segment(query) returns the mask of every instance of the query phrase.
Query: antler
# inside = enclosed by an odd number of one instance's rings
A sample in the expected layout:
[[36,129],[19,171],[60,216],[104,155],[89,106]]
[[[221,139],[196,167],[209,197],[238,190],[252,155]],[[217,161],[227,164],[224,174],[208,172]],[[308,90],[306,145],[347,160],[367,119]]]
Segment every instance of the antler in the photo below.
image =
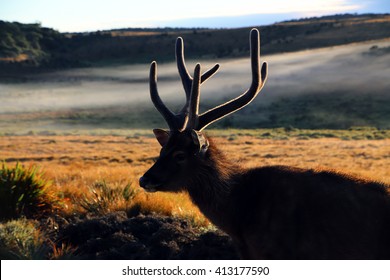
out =
[[252,82],[250,87],[248,90],[238,97],[214,108],[209,110],[198,117],[197,125],[193,128],[200,131],[212,123],[242,108],[250,103],[257,95],[261,90],[266,82],[267,76],[267,63],[263,62],[260,73],[260,35],[258,29],[252,29],[250,35],[250,43],[252,78]]
[[[182,38],[178,36],[176,43],[176,58],[178,70],[182,81],[186,96],[186,102],[184,106],[180,112],[184,113],[188,111],[189,105],[189,101],[191,93],[191,90],[193,79],[188,72],[188,71],[185,64],[184,57],[184,43]],[[201,80],[200,82],[201,84],[207,80],[216,73],[219,69],[219,64],[216,64],[215,66],[206,72],[201,76]]]
[[168,109],[162,101],[158,93],[157,84],[157,64],[154,60],[151,64],[150,69],[149,83],[150,87],[150,93],[151,99],[153,103],[157,109],[159,111],[166,121],[171,130],[178,130],[180,127],[181,119],[180,117],[175,115],[172,111]]
[[[182,81],[186,96],[186,102],[182,109],[180,110],[178,114],[174,114],[171,110],[168,109],[162,101],[158,93],[157,84],[157,64],[154,60],[151,64],[150,73],[150,92],[152,101],[157,109],[162,115],[168,124],[171,130],[182,130],[186,127],[188,118],[190,103],[191,93],[191,89],[194,79],[190,75],[185,64],[184,55],[184,43],[182,38],[178,37],[176,41],[176,58],[178,70],[180,76]],[[199,79],[201,84],[207,80],[217,72],[219,68],[219,64],[217,64],[202,75]]]
[[171,130],[177,130],[181,131],[185,129],[194,129],[200,131],[212,123],[242,108],[251,102],[263,88],[267,78],[267,64],[265,61],[260,69],[260,35],[258,29],[252,29],[250,35],[251,56],[252,82],[248,90],[238,97],[214,108],[200,115],[198,114],[199,107],[200,85],[217,72],[219,65],[217,64],[202,75],[200,64],[196,65],[193,79],[189,74],[185,65],[184,58],[184,45],[181,36],[176,40],[176,57],[178,70],[182,81],[186,96],[186,103],[179,113],[175,114],[166,107],[159,96],[157,89],[157,65],[155,61],[151,63],[150,76],[150,88],[151,98],[155,106],[167,122]]

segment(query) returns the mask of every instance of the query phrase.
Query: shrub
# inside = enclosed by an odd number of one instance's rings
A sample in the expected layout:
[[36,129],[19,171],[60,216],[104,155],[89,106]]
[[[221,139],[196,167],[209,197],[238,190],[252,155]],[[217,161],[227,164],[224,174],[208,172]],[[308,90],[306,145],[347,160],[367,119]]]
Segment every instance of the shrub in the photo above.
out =
[[44,246],[43,237],[41,233],[37,228],[37,225],[33,222],[24,218],[21,219],[10,221],[0,225],[0,259],[45,259],[48,252],[48,247]]
[[46,238],[43,232],[39,230],[39,223],[34,220],[29,220],[25,218],[19,218],[21,219],[9,221],[4,223],[0,223],[0,259],[33,259],[37,260],[48,259],[74,259],[75,257],[74,253],[77,249],[66,243],[61,243],[58,245]]
[[33,166],[26,168],[17,163],[15,167],[9,167],[3,162],[0,172],[0,219],[5,220],[14,219],[22,216],[29,217],[34,217],[38,215],[42,215],[54,209],[58,202],[53,196],[49,194],[48,189],[50,182],[44,178],[44,174],[35,166]]

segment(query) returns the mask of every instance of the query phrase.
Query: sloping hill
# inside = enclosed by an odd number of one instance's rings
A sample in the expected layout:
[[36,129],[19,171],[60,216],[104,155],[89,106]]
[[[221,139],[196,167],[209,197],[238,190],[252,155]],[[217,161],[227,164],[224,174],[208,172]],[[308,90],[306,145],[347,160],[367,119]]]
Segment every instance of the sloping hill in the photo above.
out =
[[[70,67],[91,66],[103,66],[109,64],[128,64],[148,62],[152,60],[169,61],[174,60],[173,47],[176,36],[183,36],[186,43],[186,58],[209,58],[240,57],[248,55],[248,32],[250,28],[228,29],[185,29],[181,28],[149,29],[126,29],[102,31],[87,33],[60,33],[48,28],[43,28],[36,24],[25,24],[4,22],[0,22],[0,67],[2,73],[7,73],[14,68],[38,67],[42,69],[53,68],[61,69]],[[283,22],[265,26],[258,26],[262,35],[262,50],[263,54],[286,52],[359,42],[390,37],[390,14],[366,14],[364,15],[339,15],[316,18],[310,18]]]

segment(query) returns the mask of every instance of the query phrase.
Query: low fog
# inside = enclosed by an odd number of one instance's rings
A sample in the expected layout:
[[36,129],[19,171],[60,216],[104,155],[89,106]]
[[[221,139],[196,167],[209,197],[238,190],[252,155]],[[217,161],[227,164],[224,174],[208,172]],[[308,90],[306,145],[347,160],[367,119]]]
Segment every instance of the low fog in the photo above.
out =
[[[370,42],[313,50],[267,56],[262,56],[260,60],[269,62],[269,75],[267,83],[261,94],[254,102],[265,104],[283,96],[294,96],[304,94],[329,94],[330,99],[338,98],[333,93],[347,92],[387,94],[390,87],[390,40]],[[26,82],[20,83],[0,83],[0,119],[6,115],[13,115],[16,119],[18,114],[25,113],[60,111],[84,109],[109,108],[128,106],[130,108],[142,106],[152,106],[150,101],[148,83],[149,65],[131,65],[113,67],[76,69],[35,76]],[[216,61],[201,61],[203,71],[211,67],[217,62],[221,64],[221,70],[201,87],[201,101],[212,106],[244,92],[250,84],[250,63],[249,58],[237,59],[227,59]],[[167,104],[173,106],[184,101],[184,94],[175,63],[158,64],[158,84],[160,95]],[[196,61],[187,61],[189,72],[193,71]],[[174,46],[172,46],[172,57],[174,54]]]

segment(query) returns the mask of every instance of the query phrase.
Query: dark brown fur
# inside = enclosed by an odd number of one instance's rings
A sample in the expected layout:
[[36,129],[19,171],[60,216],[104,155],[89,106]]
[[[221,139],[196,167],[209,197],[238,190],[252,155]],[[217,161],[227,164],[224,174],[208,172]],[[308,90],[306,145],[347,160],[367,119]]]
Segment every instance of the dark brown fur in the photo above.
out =
[[[202,157],[193,154],[196,149],[188,138],[188,132],[174,133],[162,150],[159,161],[144,175],[158,182],[162,173],[165,181],[161,190],[170,191],[187,190],[193,201],[212,222],[231,236],[242,257],[246,259],[390,259],[390,199],[386,185],[328,171],[318,171],[279,166],[262,167],[244,170],[228,161],[211,141],[206,154]],[[166,163],[178,149],[187,154],[187,163],[178,169],[174,169],[171,163]],[[180,182],[176,181],[173,185],[167,180],[168,176],[181,177]],[[161,171],[161,166],[168,166],[168,170]]]

